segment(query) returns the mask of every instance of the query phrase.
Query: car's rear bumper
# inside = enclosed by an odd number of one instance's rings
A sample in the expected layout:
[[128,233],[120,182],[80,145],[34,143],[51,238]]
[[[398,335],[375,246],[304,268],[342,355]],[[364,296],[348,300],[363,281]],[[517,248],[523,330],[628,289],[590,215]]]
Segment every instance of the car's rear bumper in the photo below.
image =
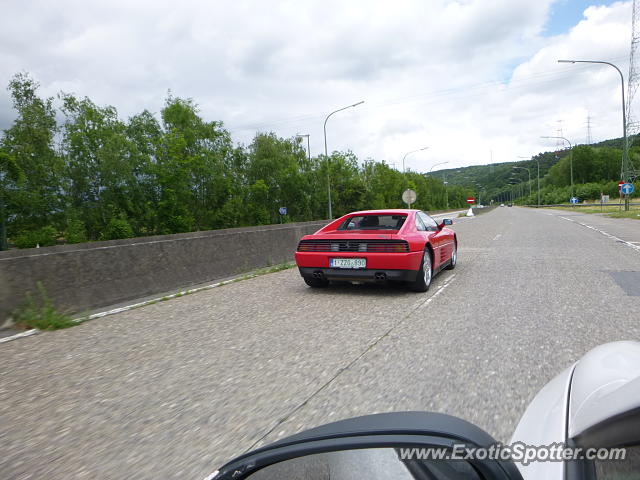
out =
[[364,252],[295,252],[295,259],[298,267],[304,267],[336,270],[331,267],[330,262],[331,258],[366,258],[366,270],[390,270],[394,271],[401,270],[413,270],[417,271],[420,267],[424,251],[415,251],[413,252],[382,253]]
[[299,267],[300,274],[304,277],[315,278],[320,278],[328,280],[339,281],[379,282],[390,281],[406,281],[411,282],[415,281],[418,271],[414,270],[375,269],[345,269],[327,268],[305,267]]

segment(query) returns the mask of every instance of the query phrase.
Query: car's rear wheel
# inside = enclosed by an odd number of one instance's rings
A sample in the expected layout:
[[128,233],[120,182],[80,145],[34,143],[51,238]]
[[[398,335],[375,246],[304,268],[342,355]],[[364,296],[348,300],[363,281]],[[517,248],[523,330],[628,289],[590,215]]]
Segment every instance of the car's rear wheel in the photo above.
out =
[[425,251],[423,257],[420,268],[417,275],[416,280],[409,285],[410,289],[417,292],[427,292],[431,284],[433,273],[433,269],[432,264],[431,257],[428,251]]
[[313,288],[322,288],[328,286],[329,282],[328,280],[324,279],[317,278],[311,277],[303,277],[304,280],[307,285]]
[[449,270],[453,270],[455,267],[457,263],[457,242],[454,242],[454,245],[451,256],[451,260],[448,266],[444,268]]

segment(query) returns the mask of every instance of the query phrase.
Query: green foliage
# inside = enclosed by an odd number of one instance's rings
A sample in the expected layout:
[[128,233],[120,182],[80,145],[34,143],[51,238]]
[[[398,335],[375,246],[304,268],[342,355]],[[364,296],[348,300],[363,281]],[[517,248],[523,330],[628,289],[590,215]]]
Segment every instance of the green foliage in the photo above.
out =
[[52,98],[42,99],[35,95],[39,85],[24,72],[13,76],[8,88],[17,116],[12,126],[4,132],[0,142],[0,149],[3,153],[3,170],[7,168],[14,173],[3,179],[2,194],[7,217],[11,219],[9,226],[9,237],[14,233],[39,228],[55,222],[63,208],[60,192],[63,186],[62,161],[55,151],[54,139],[57,133],[56,115]]
[[128,238],[132,238],[134,235],[133,229],[127,220],[122,218],[111,218],[107,224],[101,236],[101,240],[111,240]]
[[[258,133],[248,146],[234,145],[229,133],[220,122],[203,120],[194,100],[167,96],[158,118],[146,110],[125,120],[120,119],[115,107],[97,105],[91,100],[60,91],[60,113],[54,109],[53,98],[38,97],[38,83],[24,72],[11,79],[9,90],[17,113],[15,123],[0,136],[0,241],[6,224],[8,235],[18,247],[53,244],[59,231],[68,243],[276,223],[327,219],[328,185],[330,181],[334,216],[360,209],[404,207],[401,196],[403,190],[410,187],[418,192],[417,208],[431,210],[461,207],[472,190],[465,186],[445,185],[439,179],[415,172],[402,173],[370,158],[362,162],[351,152],[333,152],[328,159],[323,154],[310,159],[299,138],[284,139],[272,133]],[[284,205],[289,211],[282,220],[278,211]]]
[[31,230],[23,232],[16,237],[14,241],[15,245],[19,248],[30,248],[52,246],[56,244],[58,233],[53,226],[46,226],[36,230]]
[[[567,203],[572,195],[571,185],[572,169],[574,187],[573,194],[581,200],[594,201],[600,198],[601,193],[611,196],[612,201],[619,196],[617,184],[620,178],[623,139],[613,139],[590,145],[579,145],[571,149],[542,153],[527,161],[475,166],[443,171],[437,173],[452,183],[458,183],[474,189],[476,194],[481,190],[483,203],[487,203],[491,199],[497,202],[507,202],[513,200],[519,204],[537,204],[537,179],[538,161],[540,165],[541,204],[550,204]],[[629,153],[630,158],[636,167],[640,167],[640,147],[631,147]],[[529,169],[531,177],[529,182],[529,174],[521,168]],[[630,143],[639,138],[631,137]],[[480,190],[476,185],[483,185]],[[521,169],[513,169],[515,165]]]
[[84,222],[76,218],[73,218],[67,221],[67,228],[65,232],[65,239],[66,243],[71,244],[86,242],[87,241],[86,228]]
[[26,177],[23,170],[19,166],[14,157],[5,152],[0,151],[0,175],[3,180],[6,175],[7,180],[11,180],[17,183],[22,183]]
[[34,299],[32,294],[28,291],[24,304],[13,313],[14,322],[21,327],[30,329],[35,328],[42,330],[52,330],[66,328],[76,325],[72,318],[66,314],[62,313],[57,310],[48,296],[44,287],[41,282],[37,282],[37,287],[40,299]]

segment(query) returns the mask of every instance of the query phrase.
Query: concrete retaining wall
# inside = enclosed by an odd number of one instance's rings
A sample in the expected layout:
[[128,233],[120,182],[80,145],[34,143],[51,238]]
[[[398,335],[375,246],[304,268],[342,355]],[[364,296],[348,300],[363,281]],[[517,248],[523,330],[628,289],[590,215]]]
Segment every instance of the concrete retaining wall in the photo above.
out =
[[8,318],[9,314],[24,301],[26,292],[35,290],[37,281],[42,282],[48,294],[58,307],[76,313],[227,277],[263,267],[291,261],[300,237],[315,231],[328,222],[321,221],[219,230],[150,237],[0,252],[0,326]]

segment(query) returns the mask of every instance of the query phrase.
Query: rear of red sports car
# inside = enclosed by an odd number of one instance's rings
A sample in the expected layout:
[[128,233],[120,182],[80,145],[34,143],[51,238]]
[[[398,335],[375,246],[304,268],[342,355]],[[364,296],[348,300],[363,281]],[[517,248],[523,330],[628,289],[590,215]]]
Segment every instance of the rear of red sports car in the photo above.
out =
[[312,286],[322,286],[330,281],[372,282],[397,281],[414,282],[419,272],[425,250],[425,242],[415,233],[414,220],[415,210],[378,210],[351,213],[334,221],[314,234],[305,236],[300,240],[295,257],[300,272],[306,283]]

